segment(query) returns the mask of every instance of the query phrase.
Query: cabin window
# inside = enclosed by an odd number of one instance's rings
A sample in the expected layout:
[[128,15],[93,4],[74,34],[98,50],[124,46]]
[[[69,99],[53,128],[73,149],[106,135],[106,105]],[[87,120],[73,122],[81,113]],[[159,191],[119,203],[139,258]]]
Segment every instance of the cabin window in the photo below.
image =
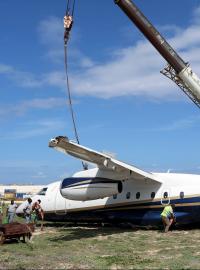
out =
[[183,199],[184,197],[184,192],[182,192],[184,191],[180,192],[180,198]]
[[130,199],[131,195],[130,191],[129,193],[128,191],[126,194],[126,199]]
[[155,198],[155,192],[151,192],[151,197],[152,199]]
[[36,194],[39,195],[46,195],[46,192],[48,188],[46,187],[47,188],[43,188]]
[[168,192],[164,192],[163,196],[165,199],[168,198]]
[[117,194],[114,194],[113,197],[113,199],[117,199]]
[[136,199],[139,199],[140,197],[140,192],[137,192],[136,195]]

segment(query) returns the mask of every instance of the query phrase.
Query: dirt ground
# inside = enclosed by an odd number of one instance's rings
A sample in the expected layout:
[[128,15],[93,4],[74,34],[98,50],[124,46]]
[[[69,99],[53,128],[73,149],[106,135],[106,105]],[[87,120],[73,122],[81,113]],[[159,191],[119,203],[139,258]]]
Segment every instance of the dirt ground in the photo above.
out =
[[18,242],[16,240],[8,241],[0,247],[0,269],[145,269],[200,269],[200,229],[176,230],[165,234],[158,230],[149,230],[141,229],[92,226],[70,226],[47,224],[42,232],[38,226],[30,241],[26,243]]

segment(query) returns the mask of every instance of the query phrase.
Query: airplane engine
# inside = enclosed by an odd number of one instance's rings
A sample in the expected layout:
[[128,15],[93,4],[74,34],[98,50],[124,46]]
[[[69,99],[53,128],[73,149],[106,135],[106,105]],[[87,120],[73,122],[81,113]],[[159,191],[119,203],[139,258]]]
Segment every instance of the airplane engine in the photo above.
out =
[[109,197],[122,192],[122,187],[123,189],[122,183],[121,181],[107,180],[98,179],[92,180],[87,180],[79,182],[77,182],[74,184],[67,184],[66,178],[62,183],[60,189],[61,194],[64,198],[72,200],[83,201],[100,199],[101,198]]

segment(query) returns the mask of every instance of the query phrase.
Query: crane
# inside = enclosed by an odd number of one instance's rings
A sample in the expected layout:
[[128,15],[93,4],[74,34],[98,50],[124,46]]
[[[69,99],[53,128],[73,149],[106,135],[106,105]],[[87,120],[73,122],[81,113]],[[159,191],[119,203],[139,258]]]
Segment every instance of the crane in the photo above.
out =
[[114,0],[115,2],[129,18],[138,28],[163,57],[167,62],[167,66],[160,72],[164,75],[170,79],[177,84],[186,95],[200,108],[200,80],[198,76],[194,73],[188,63],[183,60],[151,23],[133,2],[132,0]]
[[[188,62],[185,62],[158,31],[133,2],[132,0],[114,0],[114,1],[138,28],[143,34],[157,50],[161,55],[168,63],[166,67],[161,71],[161,73],[176,83],[187,96],[200,108],[200,80],[198,76],[193,72]],[[64,17],[64,39],[65,61],[66,78],[67,82],[68,96],[70,108],[70,111],[72,118],[74,130],[77,142],[79,145],[79,141],[72,104],[70,91],[68,74],[67,55],[67,44],[69,39],[69,35],[73,24],[73,17],[75,4],[75,0],[67,0],[67,8],[66,13]],[[88,165],[82,162],[83,167],[86,171]]]

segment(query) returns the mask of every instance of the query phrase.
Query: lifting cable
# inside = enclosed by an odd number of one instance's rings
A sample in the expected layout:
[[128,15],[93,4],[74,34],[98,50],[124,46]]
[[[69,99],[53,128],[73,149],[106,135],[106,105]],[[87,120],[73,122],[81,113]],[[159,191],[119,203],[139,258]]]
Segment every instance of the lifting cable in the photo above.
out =
[[[79,138],[76,126],[75,117],[73,109],[72,102],[70,87],[68,72],[68,60],[67,47],[70,33],[73,23],[73,18],[75,6],[75,0],[73,2],[72,7],[71,9],[71,4],[70,0],[68,0],[67,3],[66,15],[64,17],[64,30],[65,28],[64,35],[64,56],[65,68],[66,80],[68,97],[69,103],[69,107],[72,120],[73,124],[74,131],[76,140],[78,144],[80,144],[79,139]],[[84,170],[86,170],[88,169],[88,165],[82,161],[82,165]],[[72,10],[71,14],[70,15],[70,10]]]

